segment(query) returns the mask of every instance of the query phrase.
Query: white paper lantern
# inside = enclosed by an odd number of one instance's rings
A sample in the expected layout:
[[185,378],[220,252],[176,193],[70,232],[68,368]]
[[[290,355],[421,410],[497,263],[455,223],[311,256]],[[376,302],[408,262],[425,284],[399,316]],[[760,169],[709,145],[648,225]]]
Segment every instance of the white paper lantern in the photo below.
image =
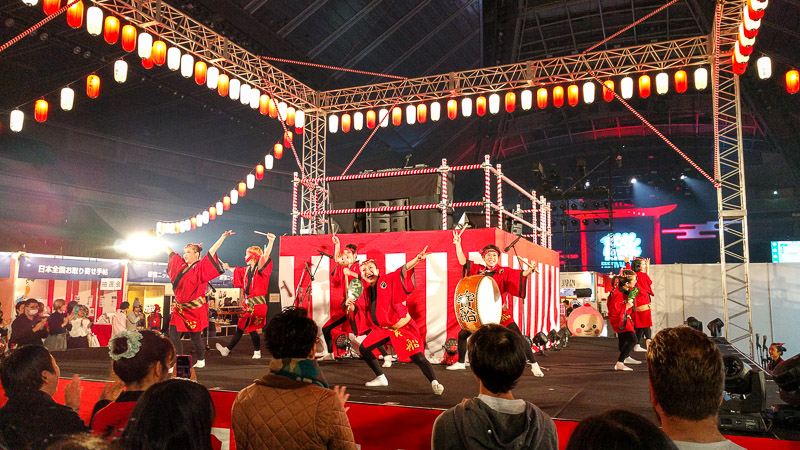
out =
[[167,50],[167,66],[169,70],[174,71],[179,70],[181,63],[181,58],[182,56],[180,50],[176,47],[172,47]]
[[60,103],[62,110],[67,111],[71,111],[73,107],[74,101],[74,90],[68,87],[66,87],[61,90]]
[[208,89],[217,89],[220,71],[217,67],[210,67],[207,71],[207,75],[206,82]]
[[87,30],[90,35],[97,36],[101,34],[103,29],[103,13],[101,9],[96,6],[92,6],[87,9],[86,16],[86,22]]
[[203,215],[200,213],[195,216],[196,220],[196,222],[198,229],[200,226],[201,228],[204,223],[203,219]]
[[339,117],[335,114],[331,114],[328,119],[329,132],[332,133],[337,133],[339,124]]
[[383,108],[379,110],[378,117],[379,123],[381,127],[388,127],[389,121],[390,123],[389,117],[389,113],[388,109],[384,108]]
[[470,117],[472,113],[472,99],[468,97],[464,97],[466,98],[463,98],[461,103],[462,109],[462,116],[466,118],[466,117]]
[[250,98],[249,97],[251,89],[251,86],[245,83],[243,83],[240,88],[240,102],[241,104],[245,104],[249,103]]
[[208,224],[210,219],[210,214],[207,210],[202,213],[202,220],[203,224]]
[[589,104],[593,103],[595,99],[595,84],[590,81],[587,82],[582,85],[584,103]]
[[216,214],[219,216],[223,214],[223,202],[219,201],[217,202],[216,203]]
[[405,116],[406,114],[406,120],[409,125],[412,125],[416,123],[416,107],[413,105],[408,105],[406,108]]
[[[706,88],[708,83],[708,71],[705,67],[701,67],[696,69],[694,75],[695,88],[698,90],[702,90]],[[746,58],[749,59],[749,56]]]
[[267,154],[265,157],[265,164],[264,164],[266,169],[269,170],[273,169],[274,165],[274,158],[272,154]]
[[153,36],[146,32],[139,33],[138,42],[138,54],[140,58],[145,59],[149,58],[151,54],[152,50],[153,42]]
[[250,90],[249,106],[253,109],[258,109],[260,105],[260,100],[261,92],[257,89],[254,88]]
[[28,6],[35,6],[38,4],[38,0],[23,0],[23,3]]
[[772,68],[771,57],[764,55],[757,60],[757,65],[758,75],[760,79],[767,79],[771,77],[772,73]]
[[16,109],[11,112],[10,117],[10,128],[12,132],[20,132],[22,129],[24,121],[24,113],[20,110]]
[[230,193],[231,204],[237,204],[238,202],[238,192],[236,189],[232,189]]
[[634,83],[632,77],[626,77],[621,80],[620,86],[621,92],[623,99],[628,99],[632,98],[633,94],[633,89]]
[[656,92],[660,95],[666,94],[668,91],[669,81],[669,77],[666,73],[661,72],[656,75],[655,79],[656,85]]
[[304,111],[300,110],[297,110],[295,114],[295,128],[303,128],[304,126],[305,119],[305,115]]
[[288,107],[287,103],[283,101],[280,101],[277,105],[278,115],[278,119],[282,121],[284,121],[287,119],[287,115]]
[[182,233],[186,231],[186,223],[185,221],[181,221],[179,224],[179,232]]
[[231,78],[229,84],[229,98],[234,101],[239,99],[240,95],[241,81],[235,78]]
[[[364,121],[364,116],[362,112],[359,111],[354,113],[353,118],[353,126],[356,131],[359,131],[363,129]],[[295,121],[296,119],[296,112],[295,114]]]
[[430,104],[430,116],[431,120],[435,122],[440,120],[441,116],[441,104],[437,101],[435,101]]
[[489,112],[492,114],[496,114],[499,112],[500,106],[500,96],[496,93],[490,95],[489,100]]
[[180,64],[181,74],[184,78],[188,78],[192,77],[194,70],[194,60],[193,56],[187,53],[181,56]]
[[251,173],[246,176],[246,184],[248,189],[253,189],[255,185],[255,175]]
[[114,78],[117,83],[123,83],[127,80],[128,66],[127,62],[121,59],[115,61],[113,70]]
[[532,101],[533,99],[532,94],[532,90],[526,89],[521,92],[520,97],[521,106],[523,110],[530,110],[532,106]]

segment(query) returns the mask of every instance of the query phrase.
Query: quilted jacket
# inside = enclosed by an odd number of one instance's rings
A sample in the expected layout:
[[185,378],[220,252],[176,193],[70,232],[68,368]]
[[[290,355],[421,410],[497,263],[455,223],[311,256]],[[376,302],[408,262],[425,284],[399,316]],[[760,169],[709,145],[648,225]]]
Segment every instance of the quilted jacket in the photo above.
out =
[[272,374],[268,374],[244,389],[238,394],[232,409],[232,423],[237,449],[357,449],[345,410],[333,391],[308,383],[295,381],[289,378]]

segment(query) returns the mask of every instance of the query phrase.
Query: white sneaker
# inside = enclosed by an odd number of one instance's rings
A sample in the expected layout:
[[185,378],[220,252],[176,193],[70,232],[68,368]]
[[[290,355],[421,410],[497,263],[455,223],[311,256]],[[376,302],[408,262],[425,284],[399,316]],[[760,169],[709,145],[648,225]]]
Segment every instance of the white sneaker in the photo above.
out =
[[544,377],[544,374],[539,365],[538,362],[531,364],[531,371],[535,377]]
[[383,362],[382,367],[386,368],[390,368],[392,365],[392,358],[388,356],[382,360],[385,362]]
[[623,371],[633,371],[633,369],[620,362],[617,362],[614,367],[614,370]]
[[444,386],[436,380],[433,380],[431,383],[432,389],[434,394],[437,395],[442,395],[442,394],[444,390]]
[[204,368],[205,366],[205,361],[204,359],[202,360],[197,360],[193,367],[196,368]]
[[638,365],[643,363],[630,357],[628,357],[624,360],[624,364]]
[[382,374],[374,379],[365,383],[365,386],[369,387],[388,386],[388,381],[385,375]]
[[329,361],[335,360],[335,357],[333,353],[328,353],[319,358],[320,360]]
[[254,353],[252,357],[252,359],[261,359],[261,352],[259,349],[258,351],[254,351]]
[[227,347],[222,346],[220,343],[216,343],[216,348],[220,353],[223,357],[225,357],[229,355],[230,351]]
[[467,368],[466,367],[465,363],[457,362],[445,368],[447,369],[445,370],[464,370]]
[[639,344],[636,344],[633,350],[637,352],[646,352],[646,348],[642,348]]

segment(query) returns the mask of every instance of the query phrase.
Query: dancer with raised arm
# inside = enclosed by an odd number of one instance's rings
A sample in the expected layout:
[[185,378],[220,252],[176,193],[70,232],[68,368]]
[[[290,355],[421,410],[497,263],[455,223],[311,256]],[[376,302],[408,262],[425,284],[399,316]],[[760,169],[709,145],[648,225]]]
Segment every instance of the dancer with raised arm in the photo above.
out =
[[242,302],[243,313],[237,324],[235,334],[226,347],[217,342],[216,347],[220,352],[222,356],[227,356],[238,343],[245,332],[249,333],[254,349],[253,359],[261,359],[259,330],[265,326],[268,306],[268,287],[273,265],[270,255],[273,247],[276,236],[271,233],[267,233],[268,243],[263,250],[257,246],[248,247],[245,254],[246,267],[238,267],[232,268],[226,263],[222,264],[225,270],[233,270],[233,286],[242,289],[245,298]]
[[388,386],[388,381],[373,353],[376,348],[391,342],[400,360],[410,360],[416,364],[430,382],[434,395],[441,395],[445,387],[436,379],[432,365],[423,355],[424,344],[417,325],[410,315],[405,301],[414,288],[414,267],[428,256],[427,245],[419,254],[395,271],[382,276],[374,260],[368,260],[360,265],[361,275],[364,285],[363,291],[357,299],[349,297],[346,304],[349,311],[359,313],[362,318],[366,312],[364,323],[373,328],[358,349],[362,357],[375,374],[376,378],[366,383],[367,387]]
[[[343,250],[339,239],[334,233],[332,240],[334,247],[334,256],[336,264],[332,267],[330,280],[331,298],[330,307],[331,317],[322,328],[322,332],[326,346],[326,354],[321,358],[325,360],[334,359],[334,354],[332,334],[333,330],[339,328],[345,333],[349,333],[350,326],[345,309],[345,301],[347,297],[347,290],[350,281],[360,276],[360,270],[357,258],[357,246],[353,244],[347,244]],[[340,299],[338,294],[342,294]]]
[[169,247],[165,247],[169,257],[167,273],[172,282],[175,299],[175,303],[171,313],[168,335],[176,350],[176,354],[183,354],[183,345],[179,335],[183,332],[188,332],[197,353],[197,361],[194,367],[199,368],[205,367],[205,345],[201,338],[201,333],[208,325],[208,314],[205,294],[208,282],[222,274],[224,270],[216,254],[221,245],[228,236],[235,234],[231,229],[222,234],[209,250],[205,257],[201,258],[202,244],[189,244],[185,246],[182,258]]
[[[515,323],[505,302],[506,294],[524,299],[527,289],[528,276],[533,272],[538,272],[535,262],[529,263],[517,257],[521,264],[527,267],[523,270],[514,269],[498,265],[501,250],[493,244],[486,245],[481,251],[484,264],[477,264],[467,259],[461,247],[461,232],[453,231],[453,244],[455,245],[457,258],[463,269],[462,276],[483,275],[492,277],[497,284],[504,301],[500,325],[518,333],[522,334],[519,326]],[[448,366],[446,370],[462,370],[466,369],[465,360],[467,345],[467,340],[472,333],[463,329],[458,332],[458,362]],[[526,350],[526,356],[531,365],[531,370],[534,376],[543,377],[544,375],[536,359],[530,346]]]

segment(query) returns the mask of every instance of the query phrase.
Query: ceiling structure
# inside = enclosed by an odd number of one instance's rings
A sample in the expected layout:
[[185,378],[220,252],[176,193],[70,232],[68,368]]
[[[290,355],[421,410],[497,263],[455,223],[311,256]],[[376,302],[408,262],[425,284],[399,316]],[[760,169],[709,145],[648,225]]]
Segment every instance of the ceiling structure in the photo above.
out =
[[[8,207],[0,215],[7,250],[29,249],[43,252],[109,256],[111,252],[96,247],[161,220],[179,219],[208,206],[240,181],[282,135],[281,125],[244,105],[225,99],[163,67],[145,70],[135,55],[67,26],[62,16],[0,54],[0,85],[5,87],[0,104],[0,198]],[[315,0],[292,2],[269,0],[166,0],[171,5],[255,55],[412,78],[578,54],[664,4],[656,0],[579,0],[541,1],[421,0],[417,1]],[[617,102],[592,104],[507,113],[380,129],[369,142],[349,173],[404,166],[410,153],[410,163],[437,166],[445,157],[451,165],[480,162],[486,153],[503,165],[505,174],[533,189],[584,187],[577,172],[578,160],[584,160],[591,186],[612,185],[615,199],[632,200],[631,175],[663,191],[681,187],[680,173],[699,178],[684,161]],[[797,97],[785,93],[781,77],[789,67],[800,65],[795,49],[800,44],[798,0],[770,1],[755,49],[774,58],[773,79],[759,81],[752,65],[742,80],[744,146],[753,233],[758,233],[757,221],[769,218],[784,236],[796,232],[792,213],[798,209],[793,190],[800,173],[800,140],[792,131],[800,121]],[[711,173],[713,136],[710,90],[631,99],[630,103],[702,167]],[[292,174],[297,167],[289,150],[244,202],[207,229],[214,232],[231,227],[288,231]],[[683,0],[603,45],[598,51],[710,34],[714,3],[697,0]],[[385,77],[272,61],[274,66],[317,92],[392,81]],[[365,131],[327,135],[327,175],[340,175],[370,135]],[[0,38],[4,43],[44,17],[41,7],[30,8],[15,0],[0,7]],[[32,117],[32,102],[43,95],[51,101],[51,119],[40,125],[29,118],[21,134],[7,132],[8,112],[23,103]],[[68,114],[57,109],[57,91],[69,82],[78,94],[74,110]],[[84,77],[94,71],[103,79],[100,98],[91,100],[82,95]],[[124,56],[131,68],[126,84],[116,85],[111,76],[111,63]],[[480,194],[480,182],[457,181],[457,199],[467,201]],[[605,158],[620,154],[624,162],[609,175]]]

